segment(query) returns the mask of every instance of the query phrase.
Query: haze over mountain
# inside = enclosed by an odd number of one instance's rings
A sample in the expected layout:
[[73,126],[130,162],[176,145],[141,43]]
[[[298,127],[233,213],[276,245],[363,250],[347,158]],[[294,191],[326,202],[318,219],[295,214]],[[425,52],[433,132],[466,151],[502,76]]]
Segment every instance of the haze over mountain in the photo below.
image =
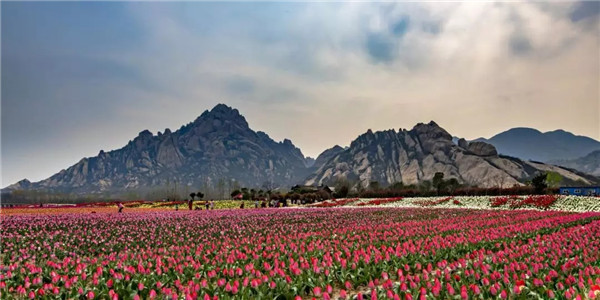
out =
[[543,133],[535,129],[529,128],[513,128],[496,135],[489,139],[480,138],[475,141],[484,141],[495,146],[500,154],[518,157],[522,159],[546,162],[554,160],[565,160],[578,158],[588,154],[593,151],[600,150],[600,142],[591,138],[584,136],[579,136],[563,130],[556,130]]
[[553,160],[549,162],[553,164],[566,167],[574,169],[591,175],[600,176],[600,149],[592,152],[585,156],[579,158],[568,160]]
[[499,156],[493,145],[479,141],[471,142],[461,139],[454,143],[451,135],[432,121],[427,124],[418,123],[412,130],[367,132],[356,139],[346,149],[337,145],[321,153],[315,160],[308,158],[288,139],[276,143],[266,133],[253,131],[238,110],[220,103],[209,111],[205,111],[194,121],[173,132],[168,129],[155,135],[146,129],[120,149],[107,152],[101,150],[97,156],[84,158],[74,165],[44,180],[34,183],[24,180],[10,186],[6,190],[38,190],[84,194],[96,194],[117,195],[130,191],[141,192],[173,186],[194,190],[200,188],[220,189],[226,191],[241,186],[271,189],[279,187],[286,188],[302,182],[311,185],[330,184],[342,177],[365,186],[373,180],[385,185],[401,181],[406,184],[414,184],[431,179],[436,172],[443,172],[446,178],[456,178],[460,183],[482,186],[500,186],[507,187],[520,184],[540,171],[556,171],[565,177],[567,181],[588,184],[595,182],[595,178],[562,168],[540,163],[526,162],[516,158]]

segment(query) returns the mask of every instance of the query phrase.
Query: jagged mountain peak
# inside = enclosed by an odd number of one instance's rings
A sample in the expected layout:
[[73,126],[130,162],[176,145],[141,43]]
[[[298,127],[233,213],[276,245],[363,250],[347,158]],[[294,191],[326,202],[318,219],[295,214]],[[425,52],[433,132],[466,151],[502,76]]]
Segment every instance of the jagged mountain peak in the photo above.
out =
[[151,133],[150,131],[146,129],[142,131],[138,134],[138,136],[136,137],[141,138],[146,138],[153,137],[152,131]]
[[439,139],[446,140],[452,142],[452,136],[448,132],[433,121],[428,122],[427,124],[421,123],[416,124],[411,131],[419,135],[423,135],[427,138],[432,139]]
[[238,110],[230,107],[224,104],[218,104],[209,111],[209,110],[204,111],[195,121],[188,125],[189,127],[184,129],[184,131],[195,130],[197,134],[203,134],[207,132],[225,130],[223,131],[232,132],[249,131],[251,130],[247,121],[244,116],[240,114]]
[[237,109],[228,106],[224,104],[218,104],[210,110],[205,110],[196,120],[196,121],[204,119],[214,119],[233,120],[242,121],[246,122],[246,120],[240,113]]
[[220,182],[229,182],[234,181],[243,186],[252,186],[257,187],[269,182],[269,186],[290,186],[297,183],[308,174],[305,158],[300,150],[288,139],[278,142],[271,139],[266,133],[253,131],[238,110],[223,104],[219,104],[210,110],[203,113],[194,121],[173,132],[168,128],[156,135],[147,130],[143,130],[123,148],[108,152],[100,151],[97,157],[84,158],[74,165],[44,180],[30,184],[31,189],[78,193],[82,194],[111,192],[144,191],[160,188],[169,182],[177,182],[189,187],[213,186]]

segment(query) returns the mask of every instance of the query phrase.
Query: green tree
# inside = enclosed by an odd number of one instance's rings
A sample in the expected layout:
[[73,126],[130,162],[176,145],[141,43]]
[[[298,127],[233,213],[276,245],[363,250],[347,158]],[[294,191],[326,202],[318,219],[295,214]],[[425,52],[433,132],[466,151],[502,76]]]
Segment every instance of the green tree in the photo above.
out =
[[342,185],[338,190],[336,187],[336,191],[335,196],[338,198],[343,198],[347,197],[347,196],[349,192],[349,187],[346,185]]
[[335,187],[335,197],[342,198],[346,197],[348,195],[350,188],[350,183],[347,179],[346,177],[338,177],[336,180],[334,187]]
[[246,187],[242,188],[241,187],[241,191],[243,195],[243,200],[249,200],[251,199],[251,195],[248,190],[248,188],[244,188]]
[[546,184],[550,187],[556,187],[559,185],[563,178],[558,172],[551,171],[546,173]]
[[395,182],[391,185],[390,185],[389,189],[392,190],[400,190],[404,189],[404,185],[402,181],[398,181],[400,182]]
[[369,189],[373,191],[378,191],[380,189],[380,185],[378,181],[370,181],[369,184]]
[[431,190],[432,185],[431,181],[427,180],[423,180],[419,185],[419,189],[422,191],[426,191],[426,192]]
[[453,194],[460,185],[460,184],[456,178],[451,178],[447,180],[445,184],[451,194]]
[[225,198],[225,180],[222,178],[220,178],[217,182],[217,187],[218,199],[220,200]]
[[197,196],[199,200],[203,199],[203,198],[205,195],[201,192],[197,192],[196,194],[196,198]]
[[189,194],[190,198],[191,196],[192,202],[196,196],[196,193],[193,192]]
[[357,193],[360,194],[365,191],[365,188],[362,182],[363,181],[358,181],[356,184],[355,188]]
[[241,193],[240,190],[236,189],[232,191],[230,195],[232,198],[236,196]]
[[546,182],[547,174],[548,173],[539,173],[539,174],[534,177],[533,177],[531,181],[535,191],[535,193],[540,194],[542,194],[547,186]]
[[444,174],[441,172],[436,172],[432,180],[432,183],[437,192],[438,196],[440,194],[444,186]]

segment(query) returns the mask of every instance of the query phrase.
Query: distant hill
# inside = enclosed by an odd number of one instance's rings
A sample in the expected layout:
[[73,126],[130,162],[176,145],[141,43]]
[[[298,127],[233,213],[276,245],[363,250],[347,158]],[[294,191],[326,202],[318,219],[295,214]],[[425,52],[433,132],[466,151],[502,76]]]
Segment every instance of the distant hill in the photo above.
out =
[[514,128],[498,134],[489,139],[481,138],[474,141],[483,141],[494,145],[500,154],[517,157],[522,159],[546,162],[558,160],[566,160],[578,158],[588,154],[593,151],[600,150],[600,142],[591,138],[583,136],[578,136],[563,130],[557,130],[543,133],[535,129],[529,128]]
[[585,156],[576,159],[566,160],[555,160],[550,162],[550,163],[561,166],[574,169],[591,175],[600,176],[600,150],[592,152]]

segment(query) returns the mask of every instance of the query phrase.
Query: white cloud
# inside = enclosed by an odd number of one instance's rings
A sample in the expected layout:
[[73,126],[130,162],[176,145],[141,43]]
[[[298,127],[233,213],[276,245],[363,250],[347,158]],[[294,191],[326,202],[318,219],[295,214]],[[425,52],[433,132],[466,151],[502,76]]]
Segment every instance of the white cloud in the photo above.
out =
[[[112,122],[134,132],[147,128],[153,131],[178,128],[221,101],[239,109],[254,129],[263,130],[276,139],[289,138],[307,154],[313,156],[335,144],[345,145],[369,128],[377,130],[412,126],[416,123],[434,120],[454,134],[468,138],[486,137],[515,126],[527,126],[545,130],[560,128],[599,139],[599,27],[583,26],[568,19],[573,3],[506,2],[494,3],[425,3],[351,3],[269,4],[242,11],[235,3],[214,4],[186,3],[185,9],[165,9],[182,4],[148,3],[130,3],[130,12],[145,32],[142,44],[129,51],[104,54],[110,59],[137,69],[158,90],[151,93],[135,90],[122,93],[131,98],[132,104],[119,107],[119,113]],[[393,58],[388,63],[376,62],[367,53],[366,44],[369,34],[375,34],[389,43]],[[409,21],[407,31],[397,37],[389,30],[406,15]],[[231,80],[242,80],[244,93],[233,90]],[[101,138],[111,140],[110,134]]]

